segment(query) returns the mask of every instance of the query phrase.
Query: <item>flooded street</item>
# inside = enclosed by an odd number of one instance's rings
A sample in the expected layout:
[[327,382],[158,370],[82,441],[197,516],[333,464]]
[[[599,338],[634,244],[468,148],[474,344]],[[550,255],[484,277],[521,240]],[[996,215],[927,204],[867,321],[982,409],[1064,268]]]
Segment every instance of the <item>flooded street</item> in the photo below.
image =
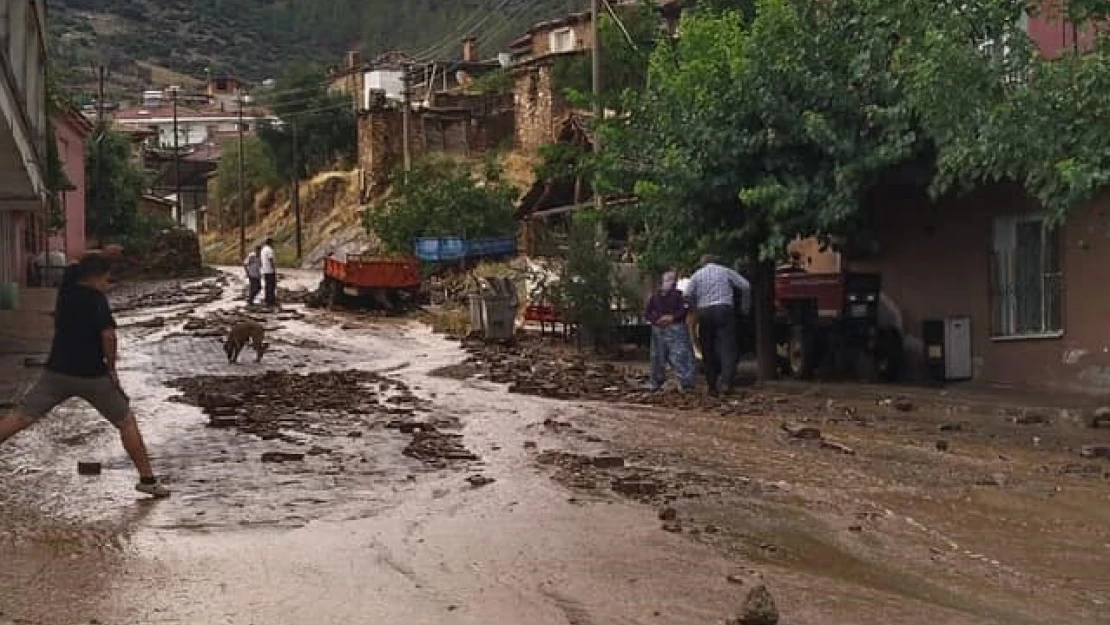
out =
[[[122,331],[121,371],[159,471],[175,491],[169,501],[136,500],[133,472],[109,427],[76,401],[0,450],[0,551],[0,625],[369,623],[570,625],[723,623],[738,617],[749,589],[766,582],[787,625],[870,624],[1107,623],[1110,619],[1110,461],[1079,457],[1080,444],[1110,443],[1109,431],[1084,428],[1053,415],[1037,422],[921,404],[905,410],[865,396],[843,398],[780,390],[750,394],[731,403],[681,407],[627,393],[609,402],[550,398],[554,392],[603,375],[581,367],[552,374],[555,381],[504,379],[508,370],[538,377],[546,365],[520,356],[475,351],[469,352],[414,322],[291,306],[264,316],[270,348],[259,365],[249,349],[231,366],[220,346],[230,320],[241,314],[242,281],[235,272],[176,289],[177,297],[134,290],[115,294]],[[283,279],[284,288],[314,287],[317,275],[298,272]],[[102,476],[78,476],[78,461],[102,462]],[[603,381],[589,397],[615,392],[618,382]]]

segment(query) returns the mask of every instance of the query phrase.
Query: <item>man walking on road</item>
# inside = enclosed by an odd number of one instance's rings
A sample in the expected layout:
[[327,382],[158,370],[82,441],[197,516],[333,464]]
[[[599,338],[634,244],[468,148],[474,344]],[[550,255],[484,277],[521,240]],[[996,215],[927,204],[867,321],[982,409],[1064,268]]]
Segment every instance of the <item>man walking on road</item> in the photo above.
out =
[[273,308],[277,306],[276,297],[276,269],[272,238],[267,238],[263,246],[260,251],[261,269],[265,289],[264,298],[265,303],[268,308]]
[[43,373],[12,414],[0,420],[0,445],[50,412],[58,405],[72,397],[83,398],[118,430],[124,447],[141,476],[135,490],[159,498],[168,497],[171,492],[154,477],[149,457],[126,393],[122,390],[116,370],[117,352],[116,325],[105,293],[109,285],[110,263],[105,257],[87,254],[78,264],[69,267],[58,292],[55,313],[55,332],[50,353]]
[[254,250],[248,255],[244,262],[244,267],[246,275],[248,279],[249,287],[247,301],[248,305],[254,305],[256,298],[262,289],[261,256],[261,246],[256,246]]
[[701,349],[710,395],[717,396],[722,388],[726,394],[731,392],[734,384],[738,357],[737,340],[737,330],[734,288],[741,291],[741,312],[749,311],[751,299],[750,283],[735,271],[718,264],[713,256],[706,255],[701,258],[700,267],[690,278],[685,294],[687,299],[697,309],[698,323],[698,338]]
[[645,319],[652,325],[651,344],[651,386],[653,391],[661,390],[665,382],[668,362],[674,369],[684,392],[693,391],[695,375],[693,352],[690,342],[690,334],[686,324],[687,313],[689,308],[681,292],[676,288],[677,276],[675,271],[669,271],[663,274],[661,286],[649,299],[645,312]]

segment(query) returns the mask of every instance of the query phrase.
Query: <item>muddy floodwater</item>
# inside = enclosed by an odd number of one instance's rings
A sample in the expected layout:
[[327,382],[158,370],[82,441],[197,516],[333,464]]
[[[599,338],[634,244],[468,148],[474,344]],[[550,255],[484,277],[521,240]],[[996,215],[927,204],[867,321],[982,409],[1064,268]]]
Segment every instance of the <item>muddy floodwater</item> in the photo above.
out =
[[[355,623],[558,625],[657,624],[689,625],[755,622],[748,594],[765,585],[784,625],[883,624],[1104,624],[1110,622],[1110,460],[1081,456],[1084,445],[1110,445],[1110,430],[1087,427],[1069,411],[970,406],[929,393],[893,400],[880,392],[788,387],[752,390],[723,401],[644,394],[637,366],[595,364],[557,345],[535,342],[512,348],[460,345],[412,321],[289,305],[275,314],[246,310],[237,271],[200,282],[122,287],[114,296],[123,339],[121,372],[160,472],[175,491],[172,499],[150,502],[134,495],[135,475],[111,431],[81,402],[72,402],[0,450],[0,625],[256,624]],[[233,320],[250,317],[266,324],[268,348],[260,364],[247,348],[236,365],[227,363],[221,339]],[[318,275],[292,271],[281,283],[289,291],[315,286]],[[77,462],[100,462],[100,476],[78,476]]]

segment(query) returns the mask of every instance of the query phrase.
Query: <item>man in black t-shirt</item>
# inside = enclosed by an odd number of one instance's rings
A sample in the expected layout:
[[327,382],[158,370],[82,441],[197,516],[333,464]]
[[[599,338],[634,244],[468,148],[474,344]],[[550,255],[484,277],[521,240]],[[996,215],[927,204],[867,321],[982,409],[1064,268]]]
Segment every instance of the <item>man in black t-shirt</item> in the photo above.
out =
[[106,258],[91,254],[68,268],[58,293],[55,311],[55,335],[43,375],[26,395],[13,414],[0,421],[0,444],[48,414],[53,408],[72,397],[83,398],[119,430],[123,445],[140,474],[140,483],[135,487],[138,491],[157,497],[169,497],[170,491],[155,479],[148,454],[127,396],[122,389],[116,370],[117,345],[116,326],[106,295],[110,266]]

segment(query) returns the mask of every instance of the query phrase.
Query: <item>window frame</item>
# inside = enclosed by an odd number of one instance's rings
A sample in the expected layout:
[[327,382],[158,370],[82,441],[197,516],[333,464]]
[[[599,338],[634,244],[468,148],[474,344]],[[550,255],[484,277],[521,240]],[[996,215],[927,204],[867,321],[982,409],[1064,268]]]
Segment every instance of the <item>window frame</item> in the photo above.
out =
[[[552,30],[549,34],[549,48],[552,53],[564,53],[574,51],[577,47],[577,39],[575,31],[572,27],[565,27]],[[557,45],[557,42],[565,35],[568,45],[564,47]]]
[[[990,252],[989,312],[990,318],[990,339],[995,342],[1054,339],[1062,338],[1065,334],[1066,326],[1064,251],[1061,240],[1061,228],[1049,226],[1047,217],[1041,213],[1027,213],[995,217],[992,221]],[[1041,330],[1024,332],[1018,331],[1018,295],[1006,296],[1006,291],[1016,291],[1017,276],[1014,261],[1017,256],[1017,229],[1021,224],[1039,223],[1042,231],[1041,242],[1042,253],[1039,273],[1041,284],[1040,307],[1040,320]],[[1050,295],[1054,292],[1059,301],[1058,327],[1051,327]],[[1003,250],[1000,238],[1000,228],[1006,228],[1009,248]],[[1009,251],[1009,264],[1003,264],[1003,253]],[[1054,248],[1055,262],[1049,262],[1050,252]],[[1008,309],[1003,312],[1004,304]]]

